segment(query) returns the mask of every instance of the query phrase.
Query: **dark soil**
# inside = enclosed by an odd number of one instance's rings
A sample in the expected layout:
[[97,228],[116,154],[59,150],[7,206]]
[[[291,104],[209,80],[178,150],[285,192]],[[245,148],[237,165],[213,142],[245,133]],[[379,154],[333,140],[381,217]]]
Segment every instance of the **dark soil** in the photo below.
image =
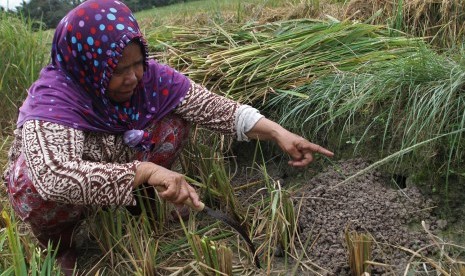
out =
[[[300,186],[294,196],[295,207],[301,206],[298,219],[300,230],[300,241],[306,241],[309,237],[311,246],[305,249],[309,258],[314,265],[314,271],[300,271],[298,275],[351,275],[348,260],[348,252],[345,237],[346,229],[370,235],[373,239],[371,261],[380,264],[371,266],[371,275],[404,275],[408,266],[409,275],[436,275],[436,271],[432,269],[431,262],[424,259],[412,257],[412,252],[416,251],[424,257],[429,257],[433,260],[438,260],[440,249],[436,242],[449,225],[447,221],[436,216],[438,206],[430,197],[425,195],[415,186],[405,187],[405,178],[399,177],[393,179],[392,175],[387,175],[375,170],[360,176],[344,184],[338,186],[346,177],[354,174],[367,167],[369,163],[361,159],[338,161],[312,177],[300,177]],[[283,182],[288,185],[297,180],[291,176]],[[278,179],[281,172],[275,175]],[[461,253],[463,257],[463,248]]]
[[[433,201],[424,197],[416,187],[407,187],[399,190],[392,182],[391,177],[384,177],[380,172],[370,172],[346,184],[336,185],[345,179],[344,175],[350,176],[370,165],[359,159],[342,162],[309,180],[296,197],[303,200],[302,208],[299,220],[304,234],[313,236],[317,239],[314,247],[308,252],[316,264],[327,270],[326,274],[339,275],[350,275],[345,238],[344,234],[347,227],[351,230],[372,235],[374,239],[372,261],[389,265],[389,267],[374,266],[372,272],[376,275],[383,274],[402,275],[412,255],[399,247],[407,248],[415,251],[428,245],[433,242],[421,226],[421,221],[425,221],[428,230],[436,231],[446,226],[446,222],[435,217],[432,212],[435,205]],[[421,254],[430,254],[433,250],[423,250]]]

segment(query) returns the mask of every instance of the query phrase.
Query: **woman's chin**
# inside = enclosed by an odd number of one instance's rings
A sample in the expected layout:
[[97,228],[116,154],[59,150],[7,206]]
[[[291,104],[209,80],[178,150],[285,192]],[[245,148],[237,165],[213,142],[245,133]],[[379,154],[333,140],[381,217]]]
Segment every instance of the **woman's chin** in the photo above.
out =
[[114,97],[109,98],[114,102],[118,103],[122,103],[126,102],[130,100],[133,94],[133,92],[129,92],[125,93],[122,93]]

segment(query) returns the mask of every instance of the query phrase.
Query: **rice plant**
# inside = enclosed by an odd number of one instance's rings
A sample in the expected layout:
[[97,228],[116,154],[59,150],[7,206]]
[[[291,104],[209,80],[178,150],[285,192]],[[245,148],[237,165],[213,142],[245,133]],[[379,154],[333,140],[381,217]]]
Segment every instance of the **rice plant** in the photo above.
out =
[[[412,35],[422,37],[434,45],[438,46],[438,49],[445,48],[456,48],[462,46],[465,35],[465,2],[461,0],[427,1],[413,0],[374,1],[360,0],[351,0],[347,5],[345,13],[346,17],[359,20],[370,20],[370,22],[377,24],[386,24],[395,29],[404,31]],[[371,21],[369,18],[377,14]]]
[[[162,41],[169,50],[166,59],[170,64],[184,71],[195,81],[205,84],[214,91],[242,102],[259,104],[265,102],[276,93],[276,89],[287,90],[304,85],[333,72],[352,71],[367,64],[385,62],[399,57],[412,55],[416,51],[415,42],[404,37],[391,37],[383,27],[365,24],[355,24],[348,22],[329,22],[306,19],[270,23],[261,25],[251,24],[239,27],[239,31],[231,32],[219,26],[212,28],[173,30],[171,37],[165,37],[170,41]],[[154,44],[159,38],[156,33],[148,34],[148,39]]]
[[404,29],[410,33],[427,38],[432,44],[446,48],[455,48],[461,45],[465,36],[465,2],[460,0],[449,0],[445,1],[405,1],[403,19],[405,23]]
[[203,200],[208,206],[222,208],[231,212],[236,219],[243,220],[243,210],[239,204],[230,182],[232,175],[227,170],[226,164],[227,160],[223,155],[224,137],[212,133],[208,131],[197,128],[192,138],[193,143],[189,144],[182,162],[183,170],[186,175],[191,176],[191,182],[196,184],[201,188]]
[[0,213],[5,224],[5,228],[0,229],[0,251],[2,254],[0,275],[4,276],[11,275],[60,275],[61,271],[57,265],[55,259],[56,252],[49,242],[47,249],[42,249],[36,246],[32,240],[27,237],[20,236],[14,216],[4,210]]
[[0,107],[4,115],[0,120],[0,124],[2,132],[7,129],[9,130],[12,123],[16,120],[17,110],[26,96],[26,90],[38,76],[40,71],[47,61],[48,37],[41,31],[33,31],[32,22],[27,22],[25,18],[2,12],[0,12],[0,69],[0,93],[2,96],[2,101],[0,101]]
[[200,270],[204,275],[232,275],[232,250],[225,245],[212,241],[208,237],[204,237],[200,238],[198,235],[190,234],[189,235],[188,239],[197,261],[198,262],[203,264],[198,266]]
[[372,246],[373,240],[372,236],[368,234],[362,233],[353,230],[351,231],[347,226],[345,233],[345,240],[347,245],[350,271],[352,276],[366,275],[363,273],[368,273],[368,276],[371,271],[370,265],[366,262],[372,260]]

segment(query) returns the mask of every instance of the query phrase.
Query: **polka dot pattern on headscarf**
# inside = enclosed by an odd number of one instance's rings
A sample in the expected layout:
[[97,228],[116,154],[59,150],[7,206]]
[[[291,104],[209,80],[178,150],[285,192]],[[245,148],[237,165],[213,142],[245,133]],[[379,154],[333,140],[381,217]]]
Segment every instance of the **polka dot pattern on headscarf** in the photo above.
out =
[[147,47],[145,42],[133,15],[127,6],[118,1],[86,1],[75,9],[62,19],[57,28],[53,42],[52,59],[52,64],[58,67],[64,69],[90,93],[94,93],[97,95],[104,94],[113,70],[117,65],[118,59],[121,55],[124,48],[131,40],[138,40],[144,47],[144,53],[147,53]]
[[[82,130],[115,133],[144,129],[151,121],[160,119],[177,106],[182,100],[190,86],[187,78],[173,69],[148,59],[148,50],[147,45],[136,20],[128,7],[120,1],[112,0],[87,0],[69,12],[60,22],[56,28],[51,51],[51,64],[43,69],[39,78],[28,91],[28,96],[20,109],[20,114],[17,124],[19,128],[27,119],[38,119],[58,123]],[[108,84],[125,47],[133,40],[140,44],[145,58],[145,67],[143,78],[136,88],[130,101],[120,104],[113,103],[106,95]],[[151,139],[137,131],[137,137],[142,137],[142,143]],[[144,145],[143,149],[148,149],[150,145]],[[137,144],[132,139],[130,145]]]

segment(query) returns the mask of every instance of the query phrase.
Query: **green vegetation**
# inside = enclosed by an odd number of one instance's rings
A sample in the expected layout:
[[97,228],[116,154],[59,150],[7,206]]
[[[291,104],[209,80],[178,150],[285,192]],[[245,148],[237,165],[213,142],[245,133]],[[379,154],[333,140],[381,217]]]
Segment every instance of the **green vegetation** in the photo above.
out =
[[[217,92],[239,101],[261,107],[266,113],[289,128],[319,141],[327,141],[331,148],[337,148],[347,156],[365,155],[379,160],[366,169],[389,165],[385,169],[398,170],[401,163],[404,170],[421,175],[431,175],[447,180],[437,186],[447,189],[449,176],[463,177],[463,154],[465,122],[465,86],[464,11],[463,2],[453,0],[416,6],[417,1],[393,1],[393,5],[381,5],[386,1],[374,1],[371,12],[357,13],[363,1],[265,0],[246,1],[207,0],[182,3],[136,13],[152,47],[152,54]],[[253,259],[244,243],[226,225],[195,216],[180,225],[169,222],[170,207],[162,203],[144,208],[141,217],[132,217],[125,209],[101,210],[88,220],[90,234],[96,238],[100,256],[88,268],[105,275],[197,274],[195,273],[254,275]],[[274,250],[278,246],[284,249],[286,258],[284,271],[312,270],[299,248],[306,248],[310,240],[299,241],[297,227],[298,203],[292,201],[293,186],[284,188],[268,176],[266,169],[266,157],[258,156],[262,149],[257,148],[253,166],[262,172],[260,200],[244,207],[238,203],[236,192],[259,182],[243,183],[234,190],[230,184],[234,173],[228,170],[235,165],[227,155],[229,140],[201,129],[195,129],[195,135],[180,163],[190,182],[198,187],[205,202],[232,214],[245,225],[258,248],[258,254],[266,272],[282,271],[275,262]],[[9,14],[0,13],[0,86],[2,117],[0,121],[0,168],[4,169],[18,108],[26,94],[26,90],[37,77],[48,57],[50,33],[33,30],[33,24]],[[54,256],[35,247],[32,238],[19,230],[8,206],[6,195],[1,190],[0,199],[3,218],[0,223],[0,275],[56,275]],[[446,264],[454,276],[465,272],[465,267],[443,252],[444,260],[426,260],[441,273],[448,275],[441,265]],[[342,14],[357,21],[344,20]],[[436,241],[439,249],[446,244]],[[415,257],[420,253],[408,251]],[[365,262],[353,260],[359,265]]]
[[42,250],[28,237],[21,236],[13,215],[12,218],[6,211],[2,211],[1,216],[5,224],[0,233],[0,252],[2,252],[2,259],[0,262],[0,275],[4,276],[11,275],[24,275],[28,272],[32,275],[60,275],[60,271],[55,264],[55,256],[49,243],[47,250]]
[[10,126],[15,122],[17,115],[17,110],[21,104],[26,95],[26,90],[38,76],[41,69],[46,64],[49,48],[48,39],[42,31],[33,32],[32,27],[32,23],[25,23],[25,18],[21,18],[5,13],[0,13],[0,65],[2,69],[0,72],[0,92],[2,99],[0,102],[0,108],[3,112],[0,122],[0,137],[11,132]]
[[[400,0],[391,1],[373,0],[368,6],[366,1],[351,0],[348,4],[345,14],[353,19],[357,19],[363,21],[367,20],[375,24],[386,24],[396,29],[404,31],[415,36],[423,37],[433,45],[438,46],[438,49],[445,48],[450,48],[463,47],[463,41],[465,34],[465,2],[460,0],[434,1]],[[360,10],[364,10],[363,14]]]
[[184,71],[193,79],[199,82],[203,82],[214,90],[241,101],[254,104],[261,103],[275,92],[299,88],[333,72],[350,72],[357,71],[369,64],[384,64],[392,60],[413,55],[418,50],[417,41],[402,37],[390,37],[387,31],[380,26],[347,22],[328,22],[305,19],[299,19],[263,24],[247,24],[243,26],[233,26],[228,30],[217,25],[210,27],[174,29],[171,37],[162,37],[157,33],[148,33],[148,39],[153,44],[161,43],[167,45],[169,55],[166,59],[168,63]]
[[[430,152],[447,152],[442,157],[429,153],[430,159],[412,155],[403,166],[415,171],[436,162],[437,167],[433,174],[447,176],[451,170],[461,173],[461,148],[463,144],[462,131],[465,127],[463,91],[465,85],[464,58],[435,53],[423,40],[408,38],[381,26],[343,21],[326,22],[304,19],[261,24],[234,25],[227,29],[219,26],[194,28],[172,29],[171,37],[156,32],[148,33],[148,38],[152,45],[157,44],[166,45],[164,60],[173,66],[185,72],[195,81],[204,83],[214,91],[242,102],[263,105],[264,110],[287,127],[314,139],[321,133],[339,132],[331,139],[338,141],[332,148],[343,145],[349,138],[354,139],[355,151],[364,150],[362,145],[374,141],[382,146],[372,153],[372,157],[379,158],[443,134],[452,133],[443,139],[434,139],[429,142]],[[422,148],[418,155],[425,155]]]
[[232,253],[231,249],[223,245],[210,240],[208,237],[201,238],[197,235],[187,234],[190,238],[189,239],[189,243],[194,253],[195,257],[199,264],[207,264],[204,266],[200,266],[201,273],[208,275],[212,274],[219,275],[232,275],[233,271],[232,266]]
[[[454,133],[441,140],[433,141],[429,145],[431,151],[447,152],[445,156],[431,155],[435,160],[443,158],[440,162],[448,162],[449,166],[455,168],[461,167],[461,149],[463,145],[462,130],[464,129],[462,97],[465,80],[463,61],[436,54],[421,44],[411,55],[393,59],[386,62],[367,64],[357,70],[325,76],[310,84],[299,87],[292,91],[295,95],[281,94],[270,102],[270,106],[277,108],[282,122],[291,127],[299,127],[303,130],[311,129],[314,137],[318,131],[330,131],[337,125],[341,131],[340,141],[346,137],[355,137],[357,149],[361,151],[362,145],[374,139],[381,142],[380,152],[391,153],[447,133]],[[425,159],[416,164],[422,167],[433,161]],[[442,168],[446,170],[435,172],[444,175],[448,174],[447,168]],[[361,129],[357,129],[361,122],[365,126]],[[326,108],[329,101],[332,105],[331,109]],[[420,152],[422,156],[426,152]]]
[[[59,22],[67,13],[70,10],[85,1],[83,0],[29,0],[23,2],[17,7],[9,7],[12,8],[16,8],[14,12],[10,11],[8,12],[26,15],[33,20],[35,28],[41,27],[47,29],[55,28]],[[129,6],[133,12],[149,9],[156,7],[170,5],[181,2],[185,3],[193,0],[146,0],[142,1],[136,0],[125,0],[125,4]],[[4,11],[2,7],[0,11]]]
[[150,32],[155,28],[159,31],[168,26],[178,26],[182,28],[196,26],[211,26],[217,24],[223,26],[227,26],[231,24],[238,24],[250,22],[263,22],[274,21],[282,19],[308,17],[316,14],[319,9],[319,0],[305,0],[307,1],[295,0],[288,1],[282,0],[251,0],[247,1],[241,0],[210,0],[208,1],[195,1],[184,3],[179,3],[172,5],[144,11],[138,12],[136,16],[139,20],[141,27]]

